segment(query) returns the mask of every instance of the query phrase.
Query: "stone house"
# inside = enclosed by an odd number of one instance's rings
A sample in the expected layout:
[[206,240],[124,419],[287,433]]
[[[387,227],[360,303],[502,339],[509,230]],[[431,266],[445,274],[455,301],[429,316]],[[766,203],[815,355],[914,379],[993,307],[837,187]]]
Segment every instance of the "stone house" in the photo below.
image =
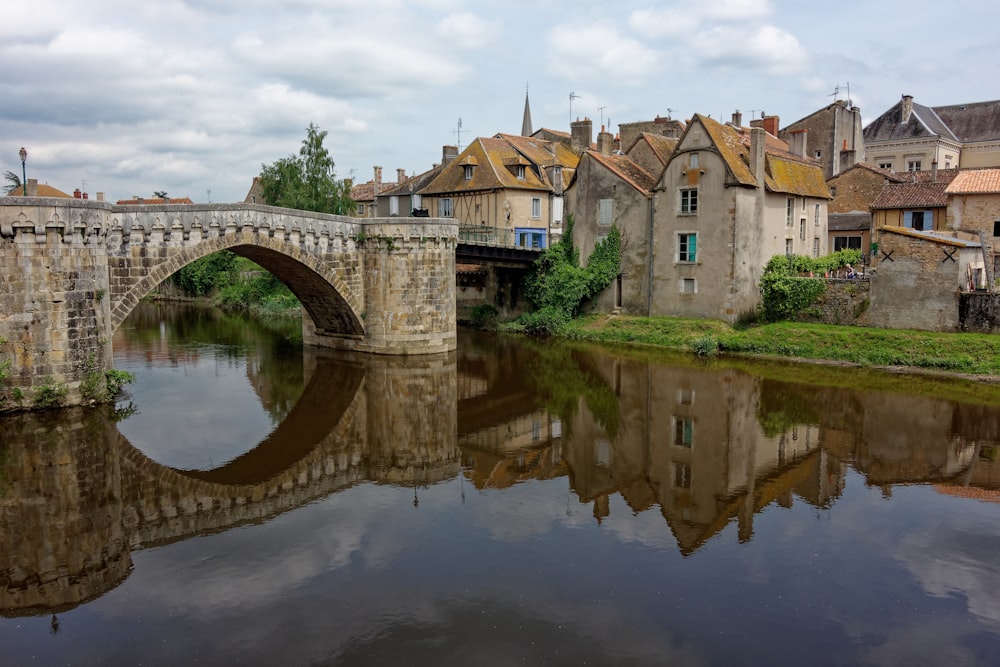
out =
[[1000,273],[1000,210],[1000,169],[961,170],[946,188],[945,193],[948,199],[947,212],[947,227],[952,230],[966,232],[977,235],[983,245],[987,260],[988,288],[995,289],[994,280]]
[[856,164],[827,180],[827,184],[833,198],[828,206],[829,214],[829,247],[833,252],[848,248],[859,248],[867,259],[870,253],[872,219],[871,206],[888,183],[905,183],[905,176],[861,162]]
[[374,217],[418,216],[429,215],[424,203],[422,193],[425,187],[433,181],[441,171],[447,165],[458,156],[458,147],[447,145],[442,148],[442,161],[434,165],[431,169],[413,177],[405,178],[393,187],[387,187],[381,190],[375,198],[375,204],[373,213]]
[[747,129],[697,115],[689,122],[654,192],[654,229],[651,256],[651,315],[712,318],[732,322],[756,310],[759,303],[758,283],[767,262],[777,254],[818,256],[828,252],[827,205],[831,198],[819,163],[803,155],[790,153],[788,145],[759,127]]
[[1000,167],[1000,100],[943,106],[929,107],[914,102],[912,95],[903,95],[901,101],[879,116],[864,128],[865,161],[893,171],[916,171],[929,170],[935,164],[944,169],[963,168]]
[[658,179],[663,171],[678,142],[678,138],[672,138],[646,132],[642,132],[624,151],[630,158],[644,170]]
[[353,185],[350,191],[350,195],[356,206],[354,217],[363,218],[372,218],[379,217],[375,201],[381,192],[395,188],[398,184],[406,180],[405,169],[397,169],[398,180],[394,182],[382,182],[382,166],[373,166],[373,179],[365,183]]
[[923,231],[892,225],[881,229],[878,252],[879,262],[877,277],[871,281],[870,322],[872,326],[937,331],[956,331],[959,327],[959,293],[985,289],[986,277],[981,243],[973,235],[950,231]]
[[825,107],[779,130],[778,136],[794,147],[798,141],[803,142],[803,152],[822,164],[825,177],[829,179],[837,175],[863,160],[864,146],[862,134],[862,121],[860,109],[847,100],[837,100]]
[[628,155],[614,153],[608,149],[609,143],[599,134],[598,143],[604,150],[587,150],[580,158],[574,179],[567,191],[567,199],[574,216],[573,242],[584,265],[598,242],[606,237],[612,226],[616,226],[621,234],[621,271],[616,284],[600,294],[592,305],[598,312],[610,312],[616,308],[625,314],[647,315],[650,307],[649,274],[653,227],[652,195],[662,168],[654,174],[647,171]]
[[916,172],[908,174],[903,182],[894,182],[887,184],[871,204],[873,241],[879,243],[882,228],[898,227],[922,231],[944,231],[947,227],[947,208],[948,198],[945,192],[948,186],[958,173],[957,169],[934,169],[928,172]]

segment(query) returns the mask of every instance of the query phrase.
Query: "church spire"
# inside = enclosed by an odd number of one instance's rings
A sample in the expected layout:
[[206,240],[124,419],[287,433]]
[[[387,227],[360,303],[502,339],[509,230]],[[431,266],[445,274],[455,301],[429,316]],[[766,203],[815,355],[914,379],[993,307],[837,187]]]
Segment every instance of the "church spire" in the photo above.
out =
[[521,136],[528,137],[532,135],[532,126],[528,96],[528,87],[526,83],[525,104],[521,132]]

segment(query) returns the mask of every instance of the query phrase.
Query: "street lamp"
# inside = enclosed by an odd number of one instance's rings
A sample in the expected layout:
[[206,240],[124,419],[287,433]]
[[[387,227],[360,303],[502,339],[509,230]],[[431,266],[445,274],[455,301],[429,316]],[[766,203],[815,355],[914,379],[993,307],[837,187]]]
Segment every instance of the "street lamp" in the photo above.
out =
[[27,156],[27,150],[23,147],[21,147],[19,153],[20,159],[22,163],[22,192],[23,196],[26,196],[26,175],[25,164]]

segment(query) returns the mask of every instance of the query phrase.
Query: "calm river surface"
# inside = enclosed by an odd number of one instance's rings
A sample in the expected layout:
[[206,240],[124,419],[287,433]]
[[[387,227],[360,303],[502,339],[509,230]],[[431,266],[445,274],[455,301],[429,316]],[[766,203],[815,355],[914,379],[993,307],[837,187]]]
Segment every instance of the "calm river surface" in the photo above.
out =
[[[77,409],[0,418],[0,665],[543,665],[988,665],[1000,657],[1000,405],[947,399],[937,386],[915,381],[881,382],[877,375],[836,369],[759,367],[679,358],[670,363],[550,342],[511,340],[462,331],[457,354],[405,359],[302,350],[292,334],[195,307],[142,305],[115,336],[115,367],[138,375],[115,411]],[[826,386],[804,379],[829,374]]]

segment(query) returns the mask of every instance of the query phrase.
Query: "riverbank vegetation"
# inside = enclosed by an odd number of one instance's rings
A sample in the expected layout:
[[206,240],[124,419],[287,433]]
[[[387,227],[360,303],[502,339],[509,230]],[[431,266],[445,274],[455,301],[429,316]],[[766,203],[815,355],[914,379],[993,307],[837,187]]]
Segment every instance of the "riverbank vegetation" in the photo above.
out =
[[185,266],[172,276],[172,282],[185,298],[208,300],[214,305],[226,311],[246,313],[260,320],[278,317],[294,317],[300,314],[301,304],[290,289],[274,276],[252,261],[228,251],[221,251],[197,260]]
[[900,366],[981,376],[1000,376],[1000,337],[986,334],[925,332],[792,322],[778,322],[736,327],[714,320],[591,315],[571,320],[560,332],[567,338],[605,343],[652,346],[692,352],[704,356],[720,353],[731,353],[849,363],[867,367],[895,367]]

